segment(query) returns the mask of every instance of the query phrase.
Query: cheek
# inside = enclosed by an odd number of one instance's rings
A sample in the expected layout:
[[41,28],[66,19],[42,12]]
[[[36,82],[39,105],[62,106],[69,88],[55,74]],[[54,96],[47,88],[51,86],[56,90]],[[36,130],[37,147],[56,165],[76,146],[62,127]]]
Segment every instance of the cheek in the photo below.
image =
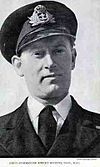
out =
[[71,61],[71,56],[63,55],[65,56],[63,56],[58,59],[57,58],[57,63],[61,69],[65,70],[67,72],[66,70],[71,70],[71,63],[72,59]]
[[26,62],[23,67],[24,76],[25,78],[28,82],[32,82],[36,83],[39,82],[40,74],[42,68],[42,64],[41,61],[34,61],[32,58],[31,60]]

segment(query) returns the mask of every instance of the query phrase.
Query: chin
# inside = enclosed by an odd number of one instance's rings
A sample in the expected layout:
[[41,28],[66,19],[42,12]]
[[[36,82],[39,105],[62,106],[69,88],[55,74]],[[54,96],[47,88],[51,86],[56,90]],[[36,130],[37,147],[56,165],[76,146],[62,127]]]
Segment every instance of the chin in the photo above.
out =
[[49,98],[59,97],[63,95],[63,93],[64,95],[66,91],[62,88],[57,85],[52,85],[52,87],[51,85],[49,89],[45,89],[45,96]]
[[52,85],[47,88],[47,90],[45,87],[45,91],[46,89],[48,93],[54,93],[60,90],[61,88],[60,89],[59,85],[52,84]]

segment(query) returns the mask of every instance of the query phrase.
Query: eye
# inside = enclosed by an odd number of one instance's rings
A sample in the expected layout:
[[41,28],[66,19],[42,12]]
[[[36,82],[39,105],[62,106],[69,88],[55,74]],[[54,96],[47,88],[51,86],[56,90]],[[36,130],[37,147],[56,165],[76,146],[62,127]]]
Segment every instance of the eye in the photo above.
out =
[[37,56],[42,54],[39,52],[35,52],[35,56],[36,54]]
[[43,58],[45,53],[43,52],[45,51],[36,51],[32,54],[37,58]]
[[63,48],[59,48],[55,49],[55,52],[54,50],[55,54],[64,54],[65,52],[65,48],[61,47]]

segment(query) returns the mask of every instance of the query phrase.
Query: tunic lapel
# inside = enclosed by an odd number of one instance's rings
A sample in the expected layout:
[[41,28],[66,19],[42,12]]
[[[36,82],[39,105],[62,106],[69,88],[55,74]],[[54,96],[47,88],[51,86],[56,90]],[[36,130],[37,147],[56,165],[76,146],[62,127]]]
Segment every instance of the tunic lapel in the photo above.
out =
[[[96,130],[91,117],[89,112],[85,114],[86,111],[81,108],[72,97],[72,107],[66,120],[63,126],[60,131],[60,132],[55,141],[53,145],[49,151],[47,155],[49,157],[83,157],[85,154],[84,153],[86,150],[89,157],[90,151],[92,148],[94,149],[98,143],[95,141],[100,141],[100,129],[99,132],[97,131]],[[95,157],[96,152],[95,150],[94,155]],[[99,155],[100,157],[100,152]]]
[[53,145],[49,151],[47,155],[47,156],[58,157],[68,157],[70,156],[69,153],[72,148],[76,133],[76,127],[77,119],[78,117],[74,114],[76,114],[75,110],[76,109],[72,107],[68,115],[68,116],[65,121],[55,141]]

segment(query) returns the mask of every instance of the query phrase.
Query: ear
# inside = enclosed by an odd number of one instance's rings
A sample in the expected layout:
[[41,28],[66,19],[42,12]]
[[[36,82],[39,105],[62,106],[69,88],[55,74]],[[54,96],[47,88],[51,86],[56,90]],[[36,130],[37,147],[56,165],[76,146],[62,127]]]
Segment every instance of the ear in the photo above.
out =
[[21,58],[15,55],[14,55],[11,60],[12,64],[13,65],[16,72],[19,76],[23,77],[24,75],[22,71],[22,67],[21,69],[22,65]]
[[72,71],[75,67],[75,65],[77,53],[75,48],[72,48]]

